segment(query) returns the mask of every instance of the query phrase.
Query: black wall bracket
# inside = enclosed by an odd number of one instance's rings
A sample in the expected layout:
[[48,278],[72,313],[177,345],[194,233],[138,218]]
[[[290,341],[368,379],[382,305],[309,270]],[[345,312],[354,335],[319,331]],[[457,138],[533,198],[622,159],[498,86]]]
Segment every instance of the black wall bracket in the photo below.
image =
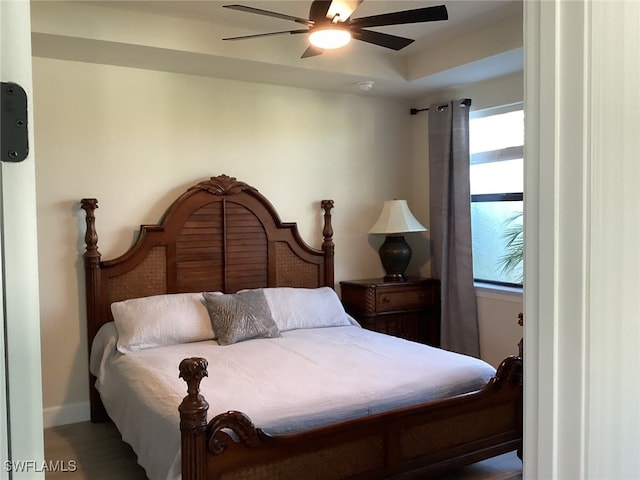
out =
[[0,160],[7,162],[22,162],[27,156],[29,151],[27,123],[27,96],[25,91],[20,85],[10,82],[1,82],[0,99]]

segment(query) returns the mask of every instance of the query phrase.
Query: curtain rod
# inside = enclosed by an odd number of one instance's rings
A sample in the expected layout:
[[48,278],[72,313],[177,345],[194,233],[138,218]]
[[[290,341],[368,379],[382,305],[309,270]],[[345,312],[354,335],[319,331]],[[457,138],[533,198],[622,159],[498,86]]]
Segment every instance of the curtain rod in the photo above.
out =
[[[410,109],[410,113],[411,115],[415,115],[420,112],[429,110],[428,106],[427,108],[412,108]],[[467,98],[468,99],[463,99],[460,104],[461,108],[462,106],[469,107],[471,104],[471,99]],[[438,105],[438,109],[445,108],[449,106],[448,104]]]

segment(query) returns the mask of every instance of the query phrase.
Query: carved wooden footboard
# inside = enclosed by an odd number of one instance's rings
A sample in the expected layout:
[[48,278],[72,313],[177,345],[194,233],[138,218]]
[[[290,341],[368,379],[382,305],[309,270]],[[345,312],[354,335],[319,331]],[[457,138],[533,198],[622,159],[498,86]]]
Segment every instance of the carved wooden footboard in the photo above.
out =
[[233,411],[218,415],[207,423],[208,404],[199,392],[200,381],[207,376],[207,361],[202,358],[189,358],[180,363],[180,376],[188,383],[188,394],[180,405],[182,448],[182,480],[222,479],[330,479],[423,478],[517,449],[520,455],[522,444],[522,360],[514,356],[503,360],[496,375],[483,390],[473,393],[289,435],[270,436],[255,426],[245,414]]

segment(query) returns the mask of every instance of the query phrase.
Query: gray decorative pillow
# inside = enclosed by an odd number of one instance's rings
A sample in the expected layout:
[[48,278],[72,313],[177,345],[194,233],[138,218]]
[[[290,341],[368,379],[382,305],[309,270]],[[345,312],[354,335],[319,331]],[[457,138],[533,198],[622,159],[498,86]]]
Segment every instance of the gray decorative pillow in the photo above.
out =
[[214,295],[204,292],[205,305],[208,311],[219,345],[227,345],[254,338],[272,338],[281,336],[277,326],[272,317],[271,312],[263,291],[259,289],[232,294]]

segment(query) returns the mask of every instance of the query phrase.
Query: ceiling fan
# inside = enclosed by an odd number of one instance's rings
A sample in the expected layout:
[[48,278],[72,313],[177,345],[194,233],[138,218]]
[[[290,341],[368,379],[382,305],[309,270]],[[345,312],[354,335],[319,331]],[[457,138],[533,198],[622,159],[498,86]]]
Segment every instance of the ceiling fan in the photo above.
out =
[[306,58],[322,54],[325,49],[332,49],[339,48],[347,44],[352,38],[398,51],[410,44],[415,40],[407,38],[365,29],[365,28],[384,26],[447,20],[448,14],[445,5],[434,6],[352,19],[351,15],[364,0],[312,0],[308,19],[288,15],[238,4],[224,5],[225,8],[278,18],[295,22],[308,28],[225,38],[222,40],[242,40],[284,34],[310,34],[310,46],[306,49],[301,58]]

